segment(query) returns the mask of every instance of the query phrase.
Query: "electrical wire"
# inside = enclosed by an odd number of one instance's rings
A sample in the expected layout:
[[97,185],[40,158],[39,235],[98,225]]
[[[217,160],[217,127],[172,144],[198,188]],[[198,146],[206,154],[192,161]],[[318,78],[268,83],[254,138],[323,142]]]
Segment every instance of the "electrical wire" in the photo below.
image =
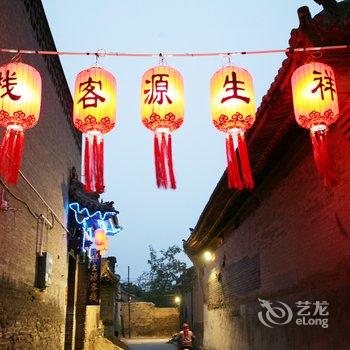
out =
[[306,52],[319,51],[324,51],[344,49],[349,49],[350,45],[343,45],[325,46],[313,47],[291,48],[258,50],[218,52],[206,52],[198,53],[200,52],[187,53],[181,52],[153,53],[112,52],[107,52],[103,50],[99,50],[95,52],[71,51],[54,51],[36,50],[16,49],[0,48],[0,53],[28,54],[47,55],[52,55],[91,56],[102,57],[106,56],[121,57],[135,57],[133,58],[142,57],[203,57],[226,56],[249,55],[269,54],[280,53]]
[[32,216],[37,220],[40,216],[36,214],[26,202],[13,193],[13,191],[0,179],[1,184],[3,185],[13,198],[17,199],[16,200],[24,205]]
[[[51,230],[54,226],[54,221],[56,220],[65,231],[67,234],[71,235],[70,231],[67,229],[58,216],[37,190],[36,189],[25,176],[21,171],[19,173],[24,180],[36,194],[47,208],[51,214],[52,220],[51,224],[49,222]],[[41,216],[43,215],[39,215],[34,212],[34,211],[26,201],[20,198],[12,191],[10,187],[5,184],[3,180],[0,179],[0,181],[4,188],[9,192],[11,196],[24,205],[30,214],[37,220],[43,217]]]
[[[20,175],[23,179],[30,187],[36,194],[44,204],[51,213],[52,217],[56,220],[65,231],[67,233],[70,235],[72,234],[69,231],[62,222],[61,220],[55,212],[51,207],[45,200],[37,190],[32,184],[26,177],[21,170],[19,172]],[[53,223],[52,226],[53,228]]]

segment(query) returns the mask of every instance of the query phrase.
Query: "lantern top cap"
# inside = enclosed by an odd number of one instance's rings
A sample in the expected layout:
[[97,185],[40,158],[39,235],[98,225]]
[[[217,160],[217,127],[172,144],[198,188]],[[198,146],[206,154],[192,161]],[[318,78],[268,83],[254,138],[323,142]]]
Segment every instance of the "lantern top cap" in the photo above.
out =
[[113,76],[115,75],[108,70],[100,66],[91,66],[91,67],[81,70],[78,74],[78,75],[87,71],[89,71],[100,70],[108,73]]
[[179,73],[181,72],[177,69],[171,66],[167,65],[163,64],[165,65],[158,64],[158,65],[152,67],[146,70],[146,72],[151,71],[149,70],[160,69],[169,69],[177,72]]
[[328,64],[323,62],[317,61],[309,61],[311,62],[307,62],[299,66],[296,70],[302,67],[308,66],[319,65],[320,65],[331,68],[332,70],[332,67]]
[[37,69],[33,66],[28,64],[21,61],[15,60],[8,62],[1,65],[0,68],[9,66],[10,65],[16,65],[21,66],[19,65],[29,67],[34,70],[37,71]]
[[224,66],[217,70],[213,75],[214,76],[220,72],[226,69],[236,70],[238,69],[247,73],[250,75],[249,71],[247,69],[234,65],[230,63],[230,64]]

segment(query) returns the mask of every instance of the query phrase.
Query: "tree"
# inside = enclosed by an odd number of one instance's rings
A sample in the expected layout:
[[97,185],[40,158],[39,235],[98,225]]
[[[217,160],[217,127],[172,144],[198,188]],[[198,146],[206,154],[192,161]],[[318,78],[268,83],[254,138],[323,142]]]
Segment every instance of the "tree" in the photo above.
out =
[[144,298],[147,301],[151,301],[157,306],[171,306],[173,303],[173,299],[177,289],[176,285],[179,278],[187,269],[186,263],[178,259],[177,256],[182,250],[179,246],[173,245],[166,250],[162,250],[158,253],[152,246],[149,247],[150,253],[150,258],[147,262],[150,268],[148,272],[144,272],[138,279],[138,285],[143,292]]
[[122,290],[126,292],[128,292],[138,298],[142,299],[143,297],[143,291],[138,284],[137,284],[130,282],[131,283],[126,282],[122,282],[121,285]]

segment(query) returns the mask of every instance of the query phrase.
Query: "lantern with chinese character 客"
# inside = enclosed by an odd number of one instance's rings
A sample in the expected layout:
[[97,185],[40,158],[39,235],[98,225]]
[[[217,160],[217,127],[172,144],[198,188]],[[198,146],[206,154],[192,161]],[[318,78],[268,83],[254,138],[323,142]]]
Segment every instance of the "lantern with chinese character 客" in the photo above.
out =
[[146,71],[142,77],[141,88],[141,113],[143,125],[154,132],[154,155],[157,187],[176,189],[176,182],[173,168],[172,151],[172,142],[171,133],[177,129],[182,125],[184,116],[184,104],[183,81],[181,74],[173,68],[166,66],[157,66]]
[[2,140],[0,148],[0,175],[7,184],[15,184],[17,181],[21,164],[24,142],[24,131],[33,127],[37,124],[39,117],[41,102],[41,78],[39,72],[31,66],[20,62],[14,62],[0,67],[0,126],[6,127]]
[[336,85],[333,71],[331,67],[325,64],[316,62],[311,62],[300,67],[293,73],[292,80],[292,86],[294,110],[296,121],[301,127],[309,129],[313,148],[313,152],[317,170],[323,179],[325,186],[331,186],[336,184],[336,177],[334,161],[330,146],[328,132],[328,127],[338,119],[339,115],[339,110]]
[[[251,127],[255,120],[255,105],[252,78],[250,74],[244,69],[229,65],[219,70],[211,77],[211,113],[214,126],[219,130],[226,133],[226,150],[228,169],[228,187],[241,190],[245,188],[251,190],[254,186],[254,182],[252,177],[248,153],[245,138],[245,131]],[[237,153],[234,149],[237,148]]]
[[116,81],[113,75],[104,69],[99,67],[94,67],[82,71],[78,75],[75,82],[73,119],[75,127],[84,134],[84,157],[85,191],[90,192],[104,193],[104,145],[103,134],[112,130],[115,125],[116,113]]
[[104,255],[108,248],[108,239],[106,235],[106,232],[102,229],[98,229],[94,231],[94,243],[97,251],[99,251],[101,255]]

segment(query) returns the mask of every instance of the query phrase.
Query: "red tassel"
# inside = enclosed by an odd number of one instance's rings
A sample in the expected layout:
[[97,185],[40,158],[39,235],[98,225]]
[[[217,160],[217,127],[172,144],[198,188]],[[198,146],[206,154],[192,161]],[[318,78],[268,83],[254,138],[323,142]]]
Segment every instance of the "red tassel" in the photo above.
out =
[[310,135],[313,147],[314,158],[319,175],[323,178],[324,184],[327,187],[335,186],[337,183],[334,160],[329,140],[328,130],[326,127],[325,129],[313,131],[311,129]]
[[22,160],[24,141],[24,134],[22,129],[16,129],[12,127],[8,127],[4,133],[0,149],[0,175],[4,180],[8,184],[16,184],[18,180],[19,172]]
[[156,133],[154,135],[154,159],[156,175],[156,183],[158,188],[160,188],[161,184],[160,164],[159,160],[160,158],[160,153],[158,137]]
[[228,188],[230,188],[230,189],[234,187],[233,184],[233,178],[231,160],[231,155],[230,148],[229,137],[227,134],[226,141],[226,149],[227,165],[228,183]]
[[235,188],[240,190],[244,189],[240,174],[239,169],[237,158],[235,152],[232,134],[230,133],[229,133],[226,139],[226,150],[228,166],[228,187],[231,188]]
[[[240,130],[231,130],[227,133],[226,140],[226,151],[228,167],[228,187],[237,189],[242,190],[245,188],[249,190],[252,190],[254,186],[254,182],[252,176],[249,160],[247,148],[245,140],[244,133]],[[240,158],[237,157],[234,145],[233,136],[238,144],[238,148],[237,152]]]
[[97,161],[96,182],[96,192],[101,193],[103,193],[105,188],[104,183],[104,141],[102,135],[95,136],[97,139],[97,151],[96,155]]
[[161,154],[160,161],[161,177],[162,187],[166,189],[168,188],[168,179],[166,165],[167,145],[165,135],[165,133],[161,133],[161,143],[160,156]]
[[154,157],[155,163],[156,179],[157,187],[160,188],[161,187],[166,189],[169,188],[176,189],[176,182],[173,168],[172,151],[172,142],[171,135],[166,132],[156,132],[154,135]]
[[176,189],[176,183],[175,176],[173,168],[172,151],[172,138],[170,132],[168,135],[168,152],[167,156],[168,162],[168,168],[169,172],[170,182],[171,189]]
[[98,134],[87,133],[85,136],[84,168],[85,172],[85,192],[91,192],[104,193],[104,143],[102,134]]
[[85,191],[87,192],[91,192],[93,191],[92,187],[93,188],[91,180],[91,146],[90,135],[86,134],[85,135],[85,139],[84,164],[85,184]]
[[254,181],[252,177],[251,169],[249,159],[246,143],[244,133],[239,131],[238,136],[238,149],[240,158],[242,175],[243,177],[244,185],[248,190],[252,190],[254,187]]

